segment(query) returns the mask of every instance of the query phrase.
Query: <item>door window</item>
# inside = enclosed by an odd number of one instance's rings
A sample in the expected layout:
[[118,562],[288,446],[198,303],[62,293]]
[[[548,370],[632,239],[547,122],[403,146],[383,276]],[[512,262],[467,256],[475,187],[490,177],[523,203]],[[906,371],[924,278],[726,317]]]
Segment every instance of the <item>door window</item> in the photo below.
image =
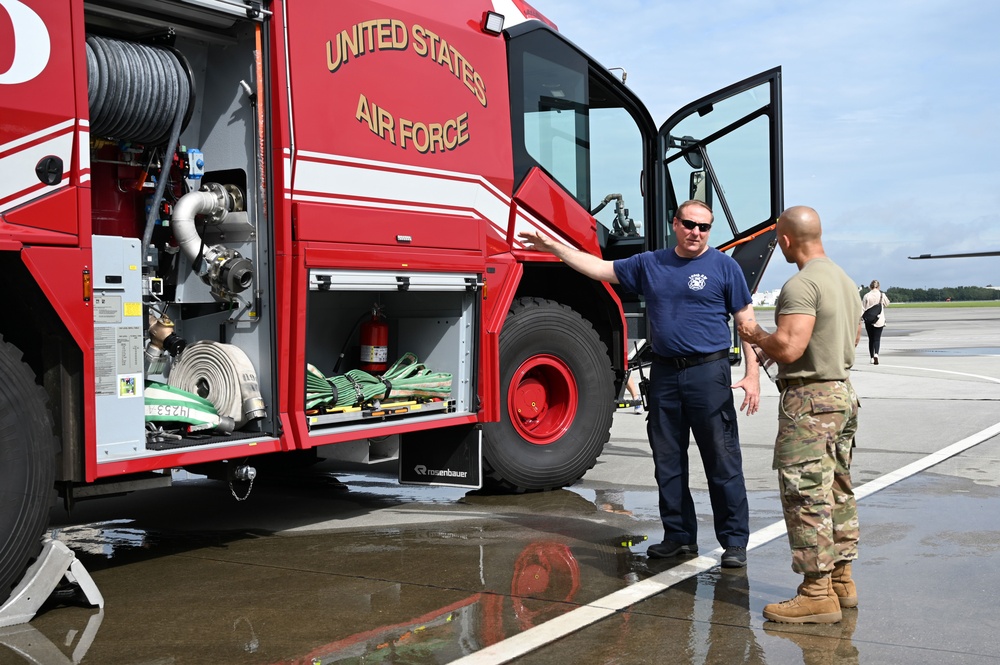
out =
[[715,220],[710,238],[713,245],[732,254],[743,269],[749,288],[754,289],[773,251],[774,239],[773,224],[783,208],[780,71],[776,68],[740,82],[691,104],[675,114],[660,130],[659,145],[663,177],[660,185],[664,195],[657,208],[657,223],[671,246],[675,243],[671,222],[679,204],[690,199],[703,200],[713,209]]
[[623,85],[553,32],[537,28],[512,37],[510,43],[512,127],[515,164],[515,189],[532,168],[541,167],[598,221],[599,243],[605,247],[627,239],[637,252],[642,249],[646,203],[643,199],[644,160],[653,134],[648,116]]

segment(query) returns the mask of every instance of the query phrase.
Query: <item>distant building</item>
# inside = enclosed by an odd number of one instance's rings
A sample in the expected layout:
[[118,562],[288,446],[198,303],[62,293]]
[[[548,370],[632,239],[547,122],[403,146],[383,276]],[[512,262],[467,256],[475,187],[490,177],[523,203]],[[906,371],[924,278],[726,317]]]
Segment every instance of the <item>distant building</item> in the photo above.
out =
[[781,290],[780,288],[769,291],[762,291],[753,294],[752,301],[754,306],[774,306]]

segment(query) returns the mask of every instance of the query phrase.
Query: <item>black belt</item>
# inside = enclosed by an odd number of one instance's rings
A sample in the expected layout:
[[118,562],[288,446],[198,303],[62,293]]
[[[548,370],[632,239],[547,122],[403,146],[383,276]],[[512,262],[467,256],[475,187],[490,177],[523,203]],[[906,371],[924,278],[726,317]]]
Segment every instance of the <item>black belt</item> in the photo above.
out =
[[842,381],[843,380],[831,380],[811,378],[796,378],[782,379],[780,378],[776,380],[776,385],[779,391],[783,391],[787,388],[793,386],[802,386],[817,383],[822,383]]
[[666,357],[653,352],[652,358],[654,362],[667,365],[678,369],[682,369],[703,364],[728,357],[729,353],[729,349],[724,349],[710,354],[681,357]]

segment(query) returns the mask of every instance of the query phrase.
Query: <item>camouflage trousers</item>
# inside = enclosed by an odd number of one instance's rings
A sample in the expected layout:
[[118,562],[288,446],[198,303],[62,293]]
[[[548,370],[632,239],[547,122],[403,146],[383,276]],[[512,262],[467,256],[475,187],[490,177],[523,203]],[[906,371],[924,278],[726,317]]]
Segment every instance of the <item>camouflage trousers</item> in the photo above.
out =
[[859,534],[859,523],[850,472],[855,435],[857,430],[859,401],[849,380],[819,382],[788,386],[782,393],[779,404],[779,423],[773,465],[778,472],[781,498],[792,558],[792,569],[799,574],[813,576],[829,574],[837,562],[856,559]]

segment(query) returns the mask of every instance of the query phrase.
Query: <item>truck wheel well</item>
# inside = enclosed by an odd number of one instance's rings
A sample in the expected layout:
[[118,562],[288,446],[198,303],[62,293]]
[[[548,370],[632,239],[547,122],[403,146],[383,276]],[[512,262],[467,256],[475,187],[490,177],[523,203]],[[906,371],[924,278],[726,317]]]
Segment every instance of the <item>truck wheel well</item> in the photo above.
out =
[[4,316],[0,316],[0,335],[22,352],[24,363],[28,365],[47,394],[54,430],[61,444],[62,454],[57,462],[56,480],[83,480],[82,381],[83,356],[81,350],[16,252],[0,252],[0,282],[19,297],[6,299]]
[[609,314],[617,309],[603,285],[560,264],[546,263],[526,263],[516,297],[537,297],[555,301],[570,307],[591,323],[609,352],[611,363],[619,377],[626,364],[623,355],[624,333],[619,317]]
[[0,541],[4,543],[0,558],[0,604],[7,600],[13,587],[21,578],[28,563],[38,555],[54,496],[53,490],[55,470],[53,461],[56,451],[56,444],[44,390],[37,385],[35,373],[23,362],[21,351],[0,337],[0,446],[3,462],[0,468]]

